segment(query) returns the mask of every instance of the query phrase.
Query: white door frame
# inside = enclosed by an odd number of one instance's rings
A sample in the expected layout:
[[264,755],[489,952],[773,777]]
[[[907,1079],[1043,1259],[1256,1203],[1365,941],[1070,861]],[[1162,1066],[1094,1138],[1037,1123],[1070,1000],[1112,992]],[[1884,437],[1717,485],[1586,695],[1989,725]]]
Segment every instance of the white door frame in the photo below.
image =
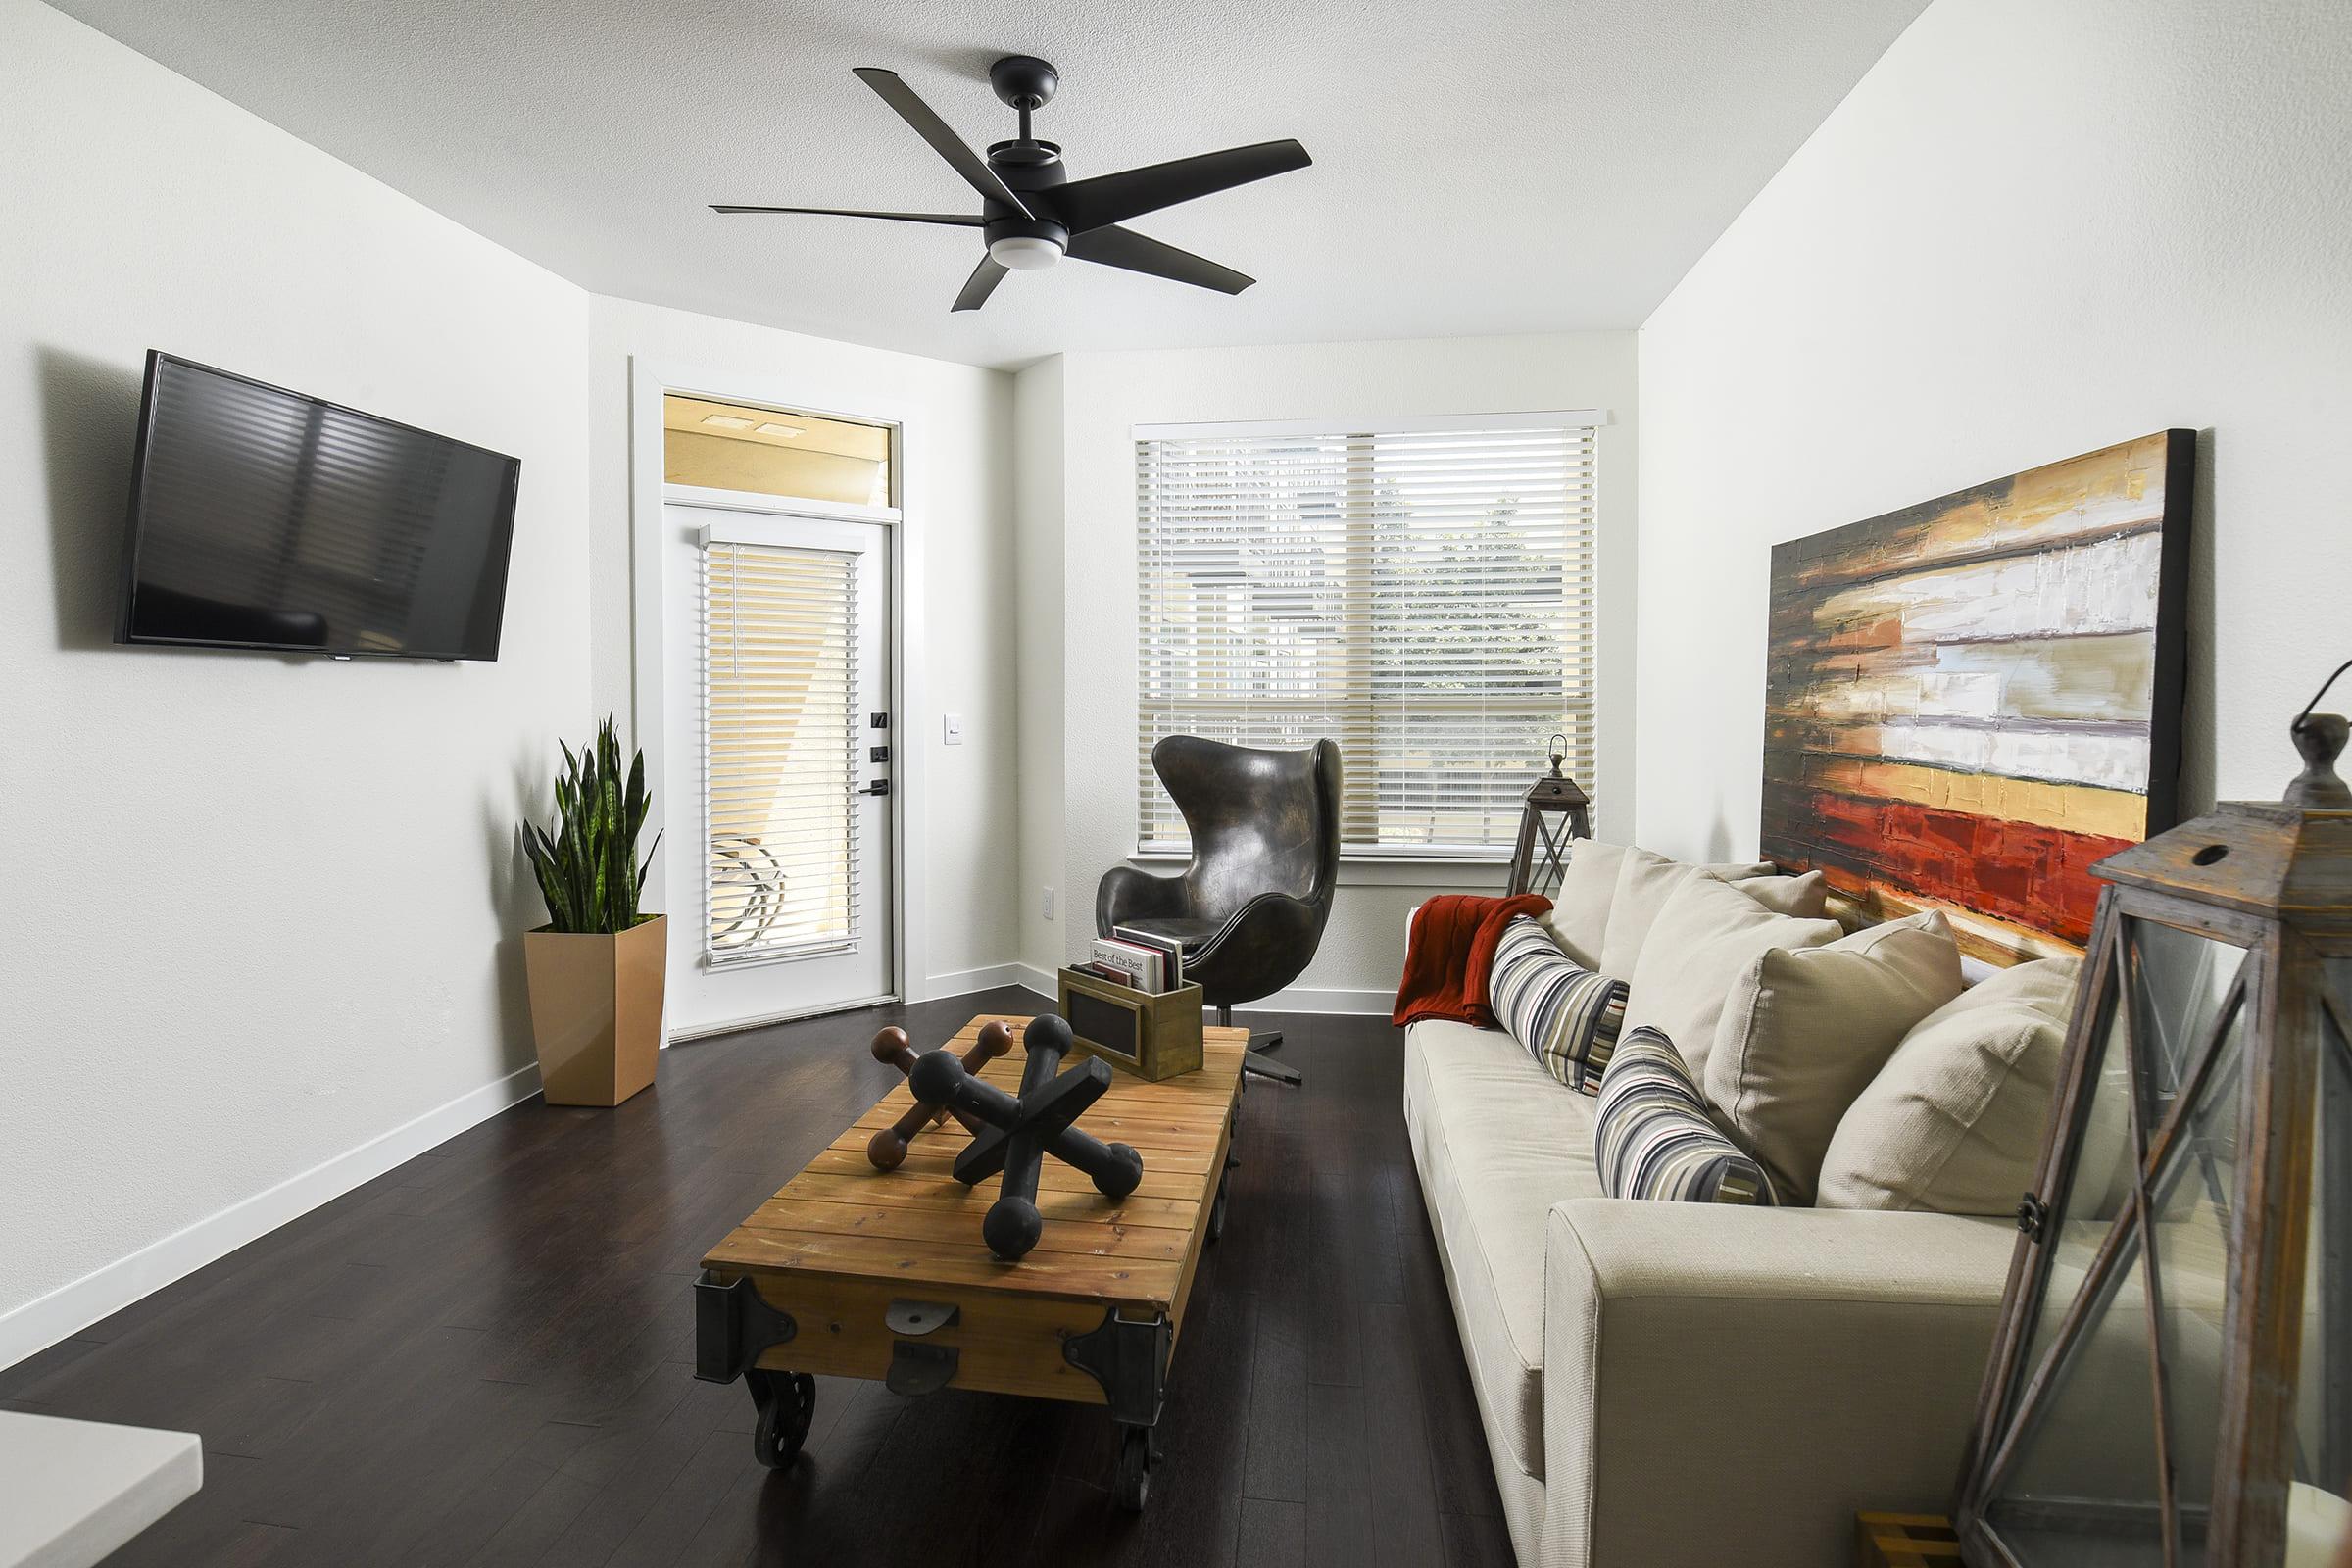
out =
[[[632,720],[636,741],[646,754],[648,784],[656,799],[692,770],[668,758],[662,630],[667,610],[662,524],[664,505],[879,523],[891,530],[889,575],[892,821],[892,981],[900,1000],[910,1004],[927,998],[927,866],[921,851],[928,734],[916,720],[929,712],[925,637],[916,609],[923,604],[923,493],[921,466],[906,462],[908,449],[919,449],[928,415],[920,406],[881,399],[840,409],[818,389],[785,377],[661,365],[630,357],[630,437]],[[893,425],[891,460],[893,507],[881,508],[668,484],[664,480],[663,397],[672,394]],[[674,913],[681,906],[668,882],[666,853],[648,874],[649,895]],[[778,1020],[756,1018],[724,1026],[731,1030]],[[700,909],[702,890],[679,890]]]

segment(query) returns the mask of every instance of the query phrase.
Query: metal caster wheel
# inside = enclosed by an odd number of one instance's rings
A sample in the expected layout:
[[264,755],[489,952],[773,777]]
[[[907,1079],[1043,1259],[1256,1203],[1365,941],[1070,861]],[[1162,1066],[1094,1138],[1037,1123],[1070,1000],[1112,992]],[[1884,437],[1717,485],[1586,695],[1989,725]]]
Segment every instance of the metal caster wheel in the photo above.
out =
[[800,1452],[810,1426],[814,1403],[814,1381],[812,1375],[752,1369],[745,1376],[759,1412],[752,1445],[757,1462],[770,1470],[790,1467]]
[[1206,1232],[1206,1240],[1213,1243],[1219,1240],[1225,1227],[1228,1207],[1228,1182],[1221,1179],[1214,1199]]
[[1130,1512],[1142,1512],[1149,1494],[1152,1458],[1150,1428],[1127,1427],[1121,1429],[1112,1488],[1113,1498],[1119,1507]]

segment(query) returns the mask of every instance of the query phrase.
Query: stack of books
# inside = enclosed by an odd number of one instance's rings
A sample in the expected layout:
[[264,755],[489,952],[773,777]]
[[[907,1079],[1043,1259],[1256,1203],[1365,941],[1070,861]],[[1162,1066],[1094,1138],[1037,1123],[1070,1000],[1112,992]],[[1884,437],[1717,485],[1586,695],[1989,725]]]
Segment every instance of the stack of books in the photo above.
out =
[[1158,995],[1181,988],[1184,982],[1181,946],[1175,939],[1118,925],[1110,937],[1094,940],[1088,960],[1073,967],[1147,994]]

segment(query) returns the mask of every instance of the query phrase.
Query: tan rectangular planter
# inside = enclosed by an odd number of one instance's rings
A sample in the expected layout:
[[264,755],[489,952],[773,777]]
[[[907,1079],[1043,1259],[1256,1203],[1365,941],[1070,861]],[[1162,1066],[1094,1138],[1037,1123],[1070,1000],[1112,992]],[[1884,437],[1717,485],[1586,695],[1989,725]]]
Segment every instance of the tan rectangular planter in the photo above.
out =
[[550,1104],[616,1106],[655,1082],[660,1048],[666,964],[666,919],[657,914],[618,934],[573,934],[542,928],[525,933],[525,953],[532,1022],[545,1098]]

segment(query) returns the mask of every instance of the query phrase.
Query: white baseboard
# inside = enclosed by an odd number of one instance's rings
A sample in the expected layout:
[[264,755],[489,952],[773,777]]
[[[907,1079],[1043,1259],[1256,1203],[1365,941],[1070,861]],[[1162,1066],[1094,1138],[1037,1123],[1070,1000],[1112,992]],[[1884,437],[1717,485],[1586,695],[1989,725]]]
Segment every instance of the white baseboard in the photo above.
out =
[[929,976],[925,999],[945,999],[995,988],[1029,984],[1029,976],[1035,972],[1016,961]]
[[1235,1008],[1238,1015],[1255,1012],[1293,1012],[1298,1013],[1388,1016],[1392,1013],[1395,997],[1394,989],[1293,987],[1280,991],[1269,997]]
[[[1391,989],[1293,987],[1236,1008],[1236,1013],[1272,1012],[1388,1016],[1393,1008],[1394,993]],[[1057,998],[1059,989],[1054,974],[1023,962],[1009,967],[1020,970],[1019,978],[1012,981],[1046,998]]]
[[539,1092],[539,1069],[534,1063],[436,1107],[373,1139],[200,1220],[0,1316],[0,1369],[23,1360],[521,1102]]

